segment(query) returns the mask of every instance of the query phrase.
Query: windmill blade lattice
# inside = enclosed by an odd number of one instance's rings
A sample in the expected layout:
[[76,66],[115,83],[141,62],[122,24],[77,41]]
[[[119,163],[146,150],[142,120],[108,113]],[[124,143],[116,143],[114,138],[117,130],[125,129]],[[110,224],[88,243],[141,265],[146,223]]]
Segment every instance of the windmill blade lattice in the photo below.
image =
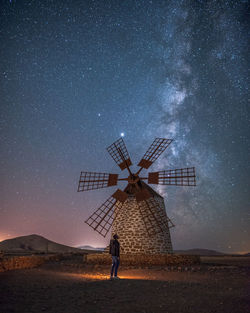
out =
[[92,190],[104,188],[117,185],[118,178],[118,174],[101,173],[93,172],[81,172],[78,187],[78,192],[90,190]]
[[148,183],[151,184],[167,185],[186,186],[196,186],[196,181],[195,177],[196,177],[195,173],[195,169],[196,168],[193,167],[189,168],[185,168],[170,170],[161,171],[157,172],[152,172],[148,174]]
[[[170,219],[165,214],[164,215],[162,210],[159,210],[159,205],[160,205],[157,200],[153,197],[149,198],[149,199],[141,201],[138,202],[139,209],[147,231],[149,235],[153,235],[158,233],[163,232],[169,228],[174,226]],[[168,223],[170,223],[170,227],[169,225]]]
[[119,201],[115,198],[113,196],[115,195],[113,195],[107,199],[86,221],[84,222],[86,223],[101,235],[105,237],[109,231],[111,227],[113,222],[123,205],[123,202]]
[[124,170],[126,168],[130,169],[129,168],[132,164],[130,157],[125,144],[122,138],[120,138],[107,148],[107,150],[115,162],[117,163],[121,170]]
[[[175,226],[171,220],[167,215],[168,214],[164,214],[164,211],[160,210],[160,212],[156,211],[158,212],[159,219],[163,221],[166,226],[167,223],[169,228],[175,227]],[[158,197],[158,199],[154,197],[153,200],[156,208],[158,204],[158,208],[162,205],[161,202],[162,201],[163,201],[163,205],[164,204],[164,200],[162,200],[161,201]]]
[[[140,162],[139,161],[138,166],[140,166],[142,168],[148,169],[158,158],[165,150],[171,143],[173,141],[172,139],[156,138],[144,155]],[[138,172],[139,173],[140,169]]]

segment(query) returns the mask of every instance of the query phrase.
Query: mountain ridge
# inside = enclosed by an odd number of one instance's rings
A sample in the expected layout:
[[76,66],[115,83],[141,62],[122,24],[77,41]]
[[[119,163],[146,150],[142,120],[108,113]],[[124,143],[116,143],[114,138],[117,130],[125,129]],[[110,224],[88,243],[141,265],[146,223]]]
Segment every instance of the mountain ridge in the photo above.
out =
[[33,235],[21,236],[10,239],[3,240],[0,244],[0,250],[4,251],[5,252],[16,252],[45,253],[62,253],[79,252],[83,252],[83,250],[65,245],[57,243],[37,234],[31,234]]

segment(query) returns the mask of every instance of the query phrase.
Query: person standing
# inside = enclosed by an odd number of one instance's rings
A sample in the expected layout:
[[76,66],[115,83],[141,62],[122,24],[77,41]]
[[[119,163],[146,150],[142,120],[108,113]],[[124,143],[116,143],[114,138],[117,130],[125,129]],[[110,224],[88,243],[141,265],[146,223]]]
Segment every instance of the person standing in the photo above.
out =
[[[110,240],[109,253],[111,254],[112,258],[112,265],[111,269],[110,280],[115,279],[119,279],[119,276],[118,278],[117,273],[120,261],[120,244],[118,240],[119,238],[117,234],[116,234],[112,237],[114,238]],[[114,273],[114,278],[113,276]]]

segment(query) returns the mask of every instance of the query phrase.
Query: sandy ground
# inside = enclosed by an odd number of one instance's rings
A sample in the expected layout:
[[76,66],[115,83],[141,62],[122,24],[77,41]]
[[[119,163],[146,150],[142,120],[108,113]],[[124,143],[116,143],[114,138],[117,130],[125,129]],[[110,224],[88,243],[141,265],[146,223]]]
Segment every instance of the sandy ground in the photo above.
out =
[[18,270],[0,273],[0,313],[16,312],[21,313],[45,312],[58,313],[92,312],[97,313],[111,312],[122,313],[137,313],[170,312],[179,313],[185,312],[196,313],[224,313],[245,313],[250,312],[250,258],[237,259],[203,258],[203,264],[180,272],[167,268],[126,268],[120,267],[119,275],[122,279],[118,281],[108,281],[109,266],[100,267],[82,264],[77,260],[69,260],[58,263],[48,263],[39,268],[34,269]]

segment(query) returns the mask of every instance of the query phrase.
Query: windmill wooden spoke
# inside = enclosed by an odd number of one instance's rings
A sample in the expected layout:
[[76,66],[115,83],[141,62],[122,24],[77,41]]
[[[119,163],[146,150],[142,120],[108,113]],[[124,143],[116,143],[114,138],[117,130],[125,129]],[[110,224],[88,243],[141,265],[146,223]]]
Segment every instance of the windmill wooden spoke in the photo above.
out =
[[151,184],[167,185],[186,186],[196,186],[196,180],[195,169],[196,168],[193,167],[189,168],[185,168],[170,170],[161,171],[157,172],[152,172],[148,174],[148,183]]
[[153,162],[157,160],[158,158],[165,150],[171,143],[173,141],[172,139],[156,138],[144,155],[140,162],[137,164],[142,168],[136,173],[139,174],[142,169],[143,168],[148,169],[153,163]]
[[93,172],[81,172],[78,187],[78,192],[82,191],[98,189],[104,188],[117,185],[118,178],[118,174],[101,173]]
[[126,168],[128,169],[130,174],[131,174],[129,167],[130,166],[132,165],[126,146],[122,138],[120,138],[107,148],[107,150],[115,162],[117,163],[121,170],[123,170]]
[[119,212],[123,205],[123,202],[121,202],[117,200],[112,196],[107,199],[86,221],[84,222],[86,223],[101,235],[105,237],[109,231],[115,218],[116,218],[119,213]]

